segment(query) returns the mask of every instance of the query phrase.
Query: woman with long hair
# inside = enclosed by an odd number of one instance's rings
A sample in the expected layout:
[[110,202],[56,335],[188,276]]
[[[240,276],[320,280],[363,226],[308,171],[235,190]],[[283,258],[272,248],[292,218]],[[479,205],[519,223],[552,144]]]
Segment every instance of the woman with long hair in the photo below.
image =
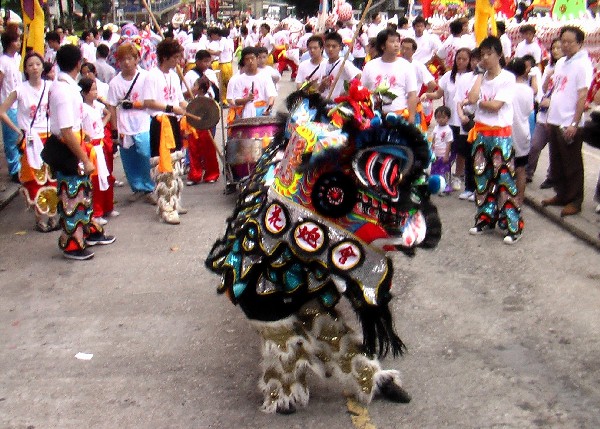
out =
[[[552,77],[555,63],[564,55],[561,46],[561,42],[558,37],[551,42],[550,51],[550,60],[545,68],[541,79],[542,85],[541,89],[543,95],[539,103],[536,126],[531,138],[531,146],[528,159],[528,164],[526,168],[527,177],[527,181],[531,182],[535,173],[539,159],[540,154],[549,141],[549,137],[546,120],[547,120],[547,113],[553,88]],[[553,184],[552,173],[549,167],[545,179],[541,185],[542,189],[550,188]]]
[[[0,118],[6,127],[18,136],[21,166],[18,176],[28,207],[33,209],[36,219],[36,230],[43,232],[47,232],[58,229],[56,181],[52,177],[49,167],[43,162],[40,155],[44,144],[49,134],[48,123],[48,95],[52,82],[42,78],[44,60],[37,52],[30,52],[24,58],[24,72],[26,80],[14,89],[4,101],[0,107]],[[7,112],[16,104],[16,124]]]
[[440,79],[438,83],[438,87],[434,92],[424,93],[421,97],[421,101],[430,100],[435,100],[443,97],[444,105],[450,109],[451,114],[449,123],[453,136],[452,153],[451,158],[456,159],[455,171],[454,190],[460,189],[459,178],[464,176],[465,172],[465,157],[457,149],[460,138],[460,131],[461,123],[456,102],[454,101],[456,93],[456,81],[463,75],[471,71],[471,65],[470,60],[471,50],[467,48],[460,48],[455,54],[452,69],[444,74]]

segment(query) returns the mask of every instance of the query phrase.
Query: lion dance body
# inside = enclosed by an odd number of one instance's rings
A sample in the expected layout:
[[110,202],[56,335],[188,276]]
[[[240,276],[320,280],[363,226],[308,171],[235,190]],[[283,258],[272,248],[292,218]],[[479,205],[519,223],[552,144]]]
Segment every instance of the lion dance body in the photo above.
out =
[[[262,411],[287,414],[308,403],[309,395],[306,374],[310,370],[323,377],[334,376],[363,403],[369,403],[377,394],[396,402],[408,402],[411,396],[402,388],[398,370],[383,370],[378,359],[390,352],[395,356],[402,354],[405,347],[395,331],[389,306],[393,274],[392,261],[386,255],[387,251],[400,250],[411,255],[417,246],[434,248],[441,235],[441,224],[435,208],[429,200],[428,178],[424,172],[430,163],[431,155],[426,138],[418,129],[392,114],[383,119],[373,113],[370,93],[355,80],[350,86],[348,94],[335,100],[337,105],[328,112],[320,96],[296,93],[288,98],[289,117],[284,129],[264,152],[253,173],[243,185],[233,214],[228,220],[225,235],[215,243],[206,261],[206,267],[222,276],[222,283],[218,290],[241,308],[260,334],[262,342],[262,374],[258,383],[264,397]],[[336,307],[342,297],[349,300],[360,321],[362,337],[352,330]]]

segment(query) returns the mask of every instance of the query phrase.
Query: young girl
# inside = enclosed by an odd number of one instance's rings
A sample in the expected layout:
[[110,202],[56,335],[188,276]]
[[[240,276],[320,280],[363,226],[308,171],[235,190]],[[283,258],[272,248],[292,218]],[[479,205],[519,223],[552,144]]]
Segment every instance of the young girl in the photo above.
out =
[[451,114],[450,108],[444,106],[440,106],[435,111],[434,116],[437,123],[432,132],[432,149],[436,157],[436,159],[432,165],[431,170],[431,174],[443,176],[446,181],[446,186],[444,193],[449,194],[453,190],[450,184],[450,172],[451,168],[450,155],[450,151],[453,140],[453,135],[452,130],[448,124]]
[[481,64],[485,72],[477,77],[470,91],[467,99],[463,104],[475,105],[475,126],[469,134],[469,141],[473,142],[472,150],[476,189],[476,200],[477,210],[474,227],[469,230],[470,234],[477,235],[493,229],[497,225],[508,232],[503,242],[510,245],[515,243],[521,238],[523,223],[518,202],[515,197],[517,193],[514,177],[514,152],[512,144],[513,104],[516,79],[512,73],[502,69],[500,62],[502,55],[502,47],[499,39],[489,35],[480,45],[482,59]]
[[97,87],[95,81],[87,77],[81,79],[79,83],[83,100],[83,113],[82,128],[85,135],[86,149],[91,160],[96,166],[95,172],[91,174],[92,186],[93,220],[100,225],[104,225],[108,222],[105,216],[118,216],[119,213],[114,210],[114,178],[110,172],[107,163],[107,159],[112,157],[112,149],[109,154],[104,144],[104,128],[110,119],[110,114],[104,105],[97,100]]
[[[181,122],[182,135],[187,145],[189,161],[189,171],[186,185],[191,186],[196,185],[202,182],[209,183],[213,183],[217,181],[219,177],[219,165],[215,148],[213,141],[212,143],[214,130],[203,130],[195,129],[187,124],[187,119],[184,117]],[[205,97],[210,87],[210,82],[205,75],[195,81],[191,89],[194,97],[200,96]]]
[[[39,54],[33,52],[26,55],[24,62],[24,72],[26,79],[10,93],[0,108],[0,117],[5,125],[20,136],[22,154],[20,159],[21,167],[18,176],[23,187],[22,191],[25,197],[27,205],[33,209],[36,217],[36,229],[41,232],[47,232],[59,229],[57,210],[58,199],[56,189],[56,180],[53,179],[49,168],[41,159],[41,151],[48,136],[48,93],[53,82],[42,80],[43,60]],[[17,110],[17,120],[16,124],[12,121],[7,112],[16,101]]]

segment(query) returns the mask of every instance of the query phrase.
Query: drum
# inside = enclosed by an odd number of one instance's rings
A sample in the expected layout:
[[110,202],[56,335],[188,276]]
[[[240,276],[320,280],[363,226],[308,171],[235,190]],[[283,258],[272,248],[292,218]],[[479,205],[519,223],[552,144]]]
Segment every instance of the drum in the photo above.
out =
[[229,126],[228,137],[225,149],[225,159],[231,173],[231,183],[236,183],[247,177],[252,173],[257,162],[261,156],[264,150],[271,142],[275,134],[281,131],[285,123],[280,118],[265,116],[251,118],[237,119]]

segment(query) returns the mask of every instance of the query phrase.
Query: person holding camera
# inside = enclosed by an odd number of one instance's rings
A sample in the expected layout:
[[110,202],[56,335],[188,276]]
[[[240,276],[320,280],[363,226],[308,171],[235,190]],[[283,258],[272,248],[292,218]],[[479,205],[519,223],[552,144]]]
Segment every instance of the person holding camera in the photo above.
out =
[[120,154],[123,167],[127,180],[133,193],[129,199],[133,202],[141,198],[151,204],[155,204],[156,200],[153,194],[155,185],[150,173],[150,117],[144,106],[142,95],[147,72],[138,67],[139,59],[139,53],[136,47],[130,43],[124,43],[117,48],[116,57],[121,71],[110,82],[107,100],[109,112],[111,113],[111,133],[114,142],[120,140]]

